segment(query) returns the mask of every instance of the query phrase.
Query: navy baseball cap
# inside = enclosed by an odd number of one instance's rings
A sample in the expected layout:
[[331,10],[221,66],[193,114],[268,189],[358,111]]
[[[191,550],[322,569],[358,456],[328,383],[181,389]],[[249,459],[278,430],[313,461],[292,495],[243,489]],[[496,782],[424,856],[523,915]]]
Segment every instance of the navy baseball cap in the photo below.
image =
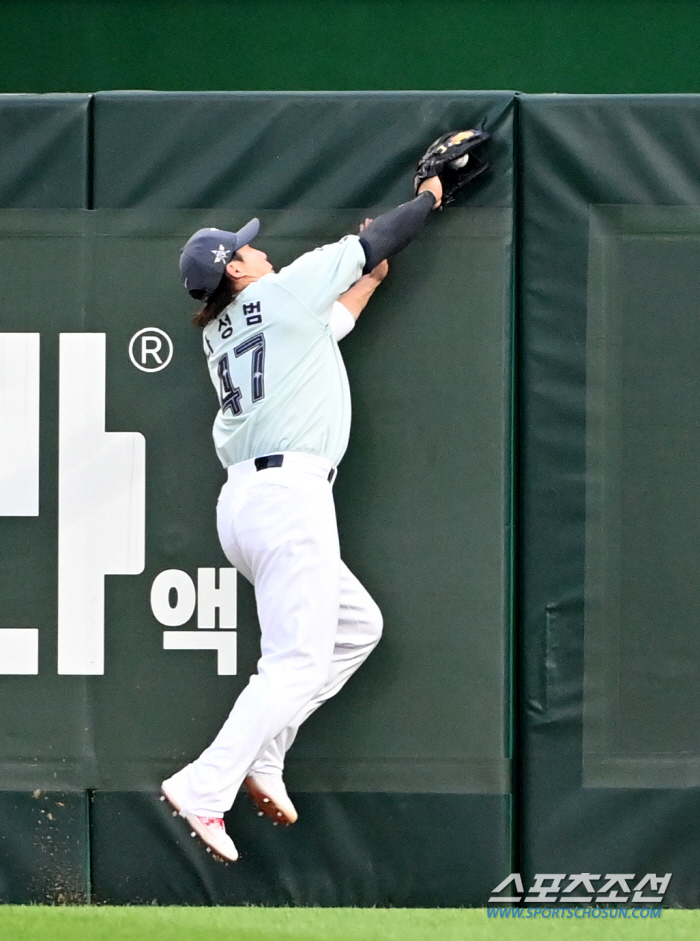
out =
[[179,268],[184,285],[192,297],[199,299],[205,299],[215,291],[222,279],[225,267],[237,250],[248,244],[257,236],[260,227],[259,218],[254,218],[235,233],[215,228],[203,228],[194,233],[181,250]]

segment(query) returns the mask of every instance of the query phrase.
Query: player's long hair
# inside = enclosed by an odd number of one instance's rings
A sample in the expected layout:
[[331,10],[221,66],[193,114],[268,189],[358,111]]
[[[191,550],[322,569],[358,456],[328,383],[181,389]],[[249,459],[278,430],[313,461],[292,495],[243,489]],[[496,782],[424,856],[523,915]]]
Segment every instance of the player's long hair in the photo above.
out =
[[[193,316],[191,321],[193,325],[202,328],[206,327],[211,321],[220,315],[223,311],[234,299],[238,292],[235,291],[232,280],[225,273],[218,286],[209,297],[205,305]],[[236,252],[232,258],[240,258]]]

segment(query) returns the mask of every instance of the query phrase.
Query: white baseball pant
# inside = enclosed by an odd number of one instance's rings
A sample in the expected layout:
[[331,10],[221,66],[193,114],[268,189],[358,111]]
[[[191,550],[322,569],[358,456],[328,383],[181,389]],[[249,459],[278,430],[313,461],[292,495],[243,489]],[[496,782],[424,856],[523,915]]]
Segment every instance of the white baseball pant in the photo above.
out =
[[285,755],[302,723],[325,701],[336,694],[378,643],[382,628],[382,616],[375,602],[341,560],[330,474],[332,467],[326,459],[296,452],[284,452],[282,466],[257,471],[253,459],[231,466],[217,506],[218,529],[222,547],[229,561],[254,585],[261,632],[261,656],[257,668],[212,744],[196,760],[171,777],[169,785],[184,812],[205,816],[220,816],[230,808],[244,779],[250,770],[281,774]]

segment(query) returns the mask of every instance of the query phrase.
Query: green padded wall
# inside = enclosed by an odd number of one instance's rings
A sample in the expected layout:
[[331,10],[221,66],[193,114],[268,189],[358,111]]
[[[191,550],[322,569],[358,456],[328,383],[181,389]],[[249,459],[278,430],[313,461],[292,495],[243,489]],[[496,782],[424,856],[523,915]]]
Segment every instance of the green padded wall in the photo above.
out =
[[[0,675],[0,902],[80,902],[90,898],[88,800],[84,788],[66,791],[66,781],[42,773],[40,781],[31,769],[42,743],[52,743],[56,750],[53,770],[62,765],[67,729],[75,721],[58,705],[62,701],[61,680],[46,669],[41,681],[45,709],[36,704],[36,676]],[[12,263],[1,273],[3,287],[0,332],[44,332],[41,384],[42,401],[41,423],[43,491],[38,516],[14,516],[4,500],[0,518],[0,634],[4,639],[7,631],[38,631],[40,666],[47,668],[55,641],[55,548],[56,532],[54,459],[56,366],[53,349],[48,283],[43,291],[34,290],[49,269],[57,280],[52,289],[58,303],[70,309],[76,298],[65,240],[46,245],[46,255],[39,255],[27,241],[12,246],[20,268]],[[0,96],[0,215],[15,214],[20,210],[77,210],[85,204],[87,192],[89,96],[84,95]],[[79,716],[83,701],[79,692],[70,702]],[[27,773],[16,774],[21,766]]]
[[580,97],[525,96],[521,99],[522,193],[522,568],[523,680],[521,846],[526,872],[674,873],[665,903],[697,907],[699,758],[696,732],[699,718],[697,549],[698,422],[700,415],[697,369],[700,340],[697,323],[700,259],[700,183],[696,169],[700,134],[699,96]]
[[[89,168],[83,162],[91,211],[48,206],[0,213],[4,334],[41,334],[39,531],[24,519],[26,553],[13,560],[6,587],[19,611],[25,602],[25,568],[33,564],[43,573],[21,618],[8,607],[10,631],[0,635],[0,658],[8,675],[5,684],[6,726],[0,749],[6,787],[90,793],[90,897],[96,901],[429,905],[480,904],[510,869],[509,635],[510,631],[510,373],[514,98],[511,93],[351,95],[103,93],[92,101]],[[223,477],[209,438],[216,402],[177,272],[178,249],[192,231],[205,223],[229,226],[258,213],[264,229],[259,242],[279,264],[357,227],[363,218],[410,196],[415,156],[445,127],[485,123],[493,131],[493,170],[463,203],[432,218],[414,245],[392,264],[392,273],[345,347],[355,406],[354,434],[336,489],[344,556],[376,596],[386,617],[386,639],[361,673],[302,730],[287,769],[290,789],[306,812],[291,834],[263,829],[251,806],[238,801],[229,822],[245,858],[231,870],[215,865],[157,799],[159,782],[208,744],[256,664],[258,635],[251,586],[228,582],[229,612],[213,631],[202,631],[206,595],[229,571],[215,538],[214,505]],[[191,588],[193,608],[169,624],[153,599],[157,580],[173,572]],[[24,445],[7,452],[7,494],[25,492]],[[21,349],[29,364],[25,373],[9,373],[31,401],[32,337]],[[27,296],[35,258],[42,259],[42,278]],[[38,676],[31,655],[39,629]],[[147,359],[154,342],[164,354]]]
[[87,95],[55,94],[35,95],[17,94],[0,96],[0,207],[7,209],[64,208],[87,207],[89,147],[88,116],[92,98]]
[[[536,872],[673,872],[666,903],[696,907],[699,779],[696,615],[698,415],[696,300],[700,267],[699,98],[695,96],[519,96],[510,93],[256,94],[113,94],[0,97],[1,368],[29,390],[28,414],[38,433],[38,458],[28,477],[12,470],[23,455],[3,442],[0,535],[0,817],[0,902],[384,905],[483,905],[497,882],[517,867],[531,883]],[[239,584],[235,635],[221,624],[211,635],[237,657],[237,672],[212,650],[164,650],[165,632],[149,601],[155,576],[173,568],[193,584],[226,568],[214,534],[213,506],[222,477],[209,441],[214,401],[173,261],[186,235],[205,221],[227,225],[259,212],[264,225],[260,243],[280,264],[408,195],[415,152],[440,130],[485,119],[493,132],[492,171],[463,203],[431,218],[423,234],[400,259],[344,347],[354,394],[355,426],[336,490],[345,556],[382,604],[388,626],[384,642],[352,683],[302,730],[287,772],[302,818],[288,833],[271,828],[241,799],[227,819],[244,857],[237,867],[216,866],[155,797],[160,777],[197,752],[218,726],[256,660],[257,638],[252,591]],[[520,643],[516,662],[520,707],[514,771],[509,760],[511,270],[520,271]],[[80,573],[104,616],[104,631],[75,634],[69,573]],[[137,367],[138,331],[154,326],[168,333],[173,360],[150,374]],[[76,498],[98,500],[85,520],[90,551],[61,569]],[[195,611],[171,633],[186,642],[201,624]],[[519,210],[520,252],[512,250],[512,209]],[[510,776],[515,775],[517,830],[511,828]],[[521,166],[518,207],[513,207],[513,165]],[[26,377],[16,366],[13,350],[27,357]]]
[[[380,94],[360,95],[102,93],[96,96],[94,204],[98,215],[132,236],[156,238],[144,252],[137,241],[109,242],[115,281],[129,271],[134,294],[113,324],[121,349],[138,325],[157,325],[172,335],[178,359],[176,374],[136,377],[131,409],[149,442],[147,501],[150,517],[143,595],[158,571],[223,565],[213,526],[213,503],[223,477],[208,440],[215,402],[174,267],[178,246],[200,224],[234,225],[256,213],[263,223],[260,245],[280,265],[307,249],[356,229],[360,220],[410,196],[411,168],[422,143],[445,127],[486,122],[494,133],[495,170],[468,202],[431,222],[410,251],[394,262],[390,279],[345,346],[355,411],[354,436],[335,489],[345,558],[379,600],[388,626],[384,642],[360,674],[303,729],[288,762],[289,788],[311,810],[285,842],[291,856],[278,872],[259,843],[259,822],[245,802],[234,808],[230,826],[239,836],[247,860],[225,876],[203,859],[209,901],[337,904],[473,904],[485,900],[492,885],[510,866],[507,642],[509,626],[507,523],[509,514],[508,433],[513,95]],[[239,585],[239,672],[237,678],[213,678],[207,656],[171,653],[151,682],[148,724],[137,706],[139,753],[159,758],[138,780],[125,771],[128,753],[114,739],[114,753],[124,766],[95,795],[96,856],[93,891],[104,900],[128,901],[130,891],[120,865],[115,811],[141,831],[155,812],[135,788],[153,793],[159,776],[197,754],[223,718],[256,661],[257,629],[250,586]],[[144,883],[140,892],[171,901],[189,902],[170,826],[162,831],[173,873]],[[410,823],[417,806],[444,835],[427,857]],[[348,849],[344,872],[331,879],[338,838],[328,839],[331,819]],[[463,822],[459,842],[442,829],[446,814]],[[116,317],[112,291],[106,291],[102,317]],[[396,820],[390,845],[384,837],[387,819]],[[177,437],[172,434],[173,408],[177,409]],[[185,683],[190,695],[172,697]],[[368,863],[376,875],[360,877]],[[290,888],[285,871],[296,873]]]

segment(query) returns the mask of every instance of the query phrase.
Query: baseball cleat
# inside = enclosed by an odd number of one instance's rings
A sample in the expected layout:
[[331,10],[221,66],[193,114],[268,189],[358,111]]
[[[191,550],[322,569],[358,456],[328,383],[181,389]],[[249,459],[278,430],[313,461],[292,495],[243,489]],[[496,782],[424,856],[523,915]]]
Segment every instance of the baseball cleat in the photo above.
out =
[[288,826],[296,822],[298,814],[288,795],[281,775],[253,772],[245,779],[244,783],[248,793],[258,809],[258,816],[267,816],[277,825]]
[[226,831],[223,818],[193,815],[182,811],[178,802],[169,791],[165,783],[161,785],[162,794],[174,809],[174,816],[183,816],[191,828],[191,836],[200,838],[207,848],[207,852],[212,852],[225,861],[237,861],[238,853],[232,840]]

